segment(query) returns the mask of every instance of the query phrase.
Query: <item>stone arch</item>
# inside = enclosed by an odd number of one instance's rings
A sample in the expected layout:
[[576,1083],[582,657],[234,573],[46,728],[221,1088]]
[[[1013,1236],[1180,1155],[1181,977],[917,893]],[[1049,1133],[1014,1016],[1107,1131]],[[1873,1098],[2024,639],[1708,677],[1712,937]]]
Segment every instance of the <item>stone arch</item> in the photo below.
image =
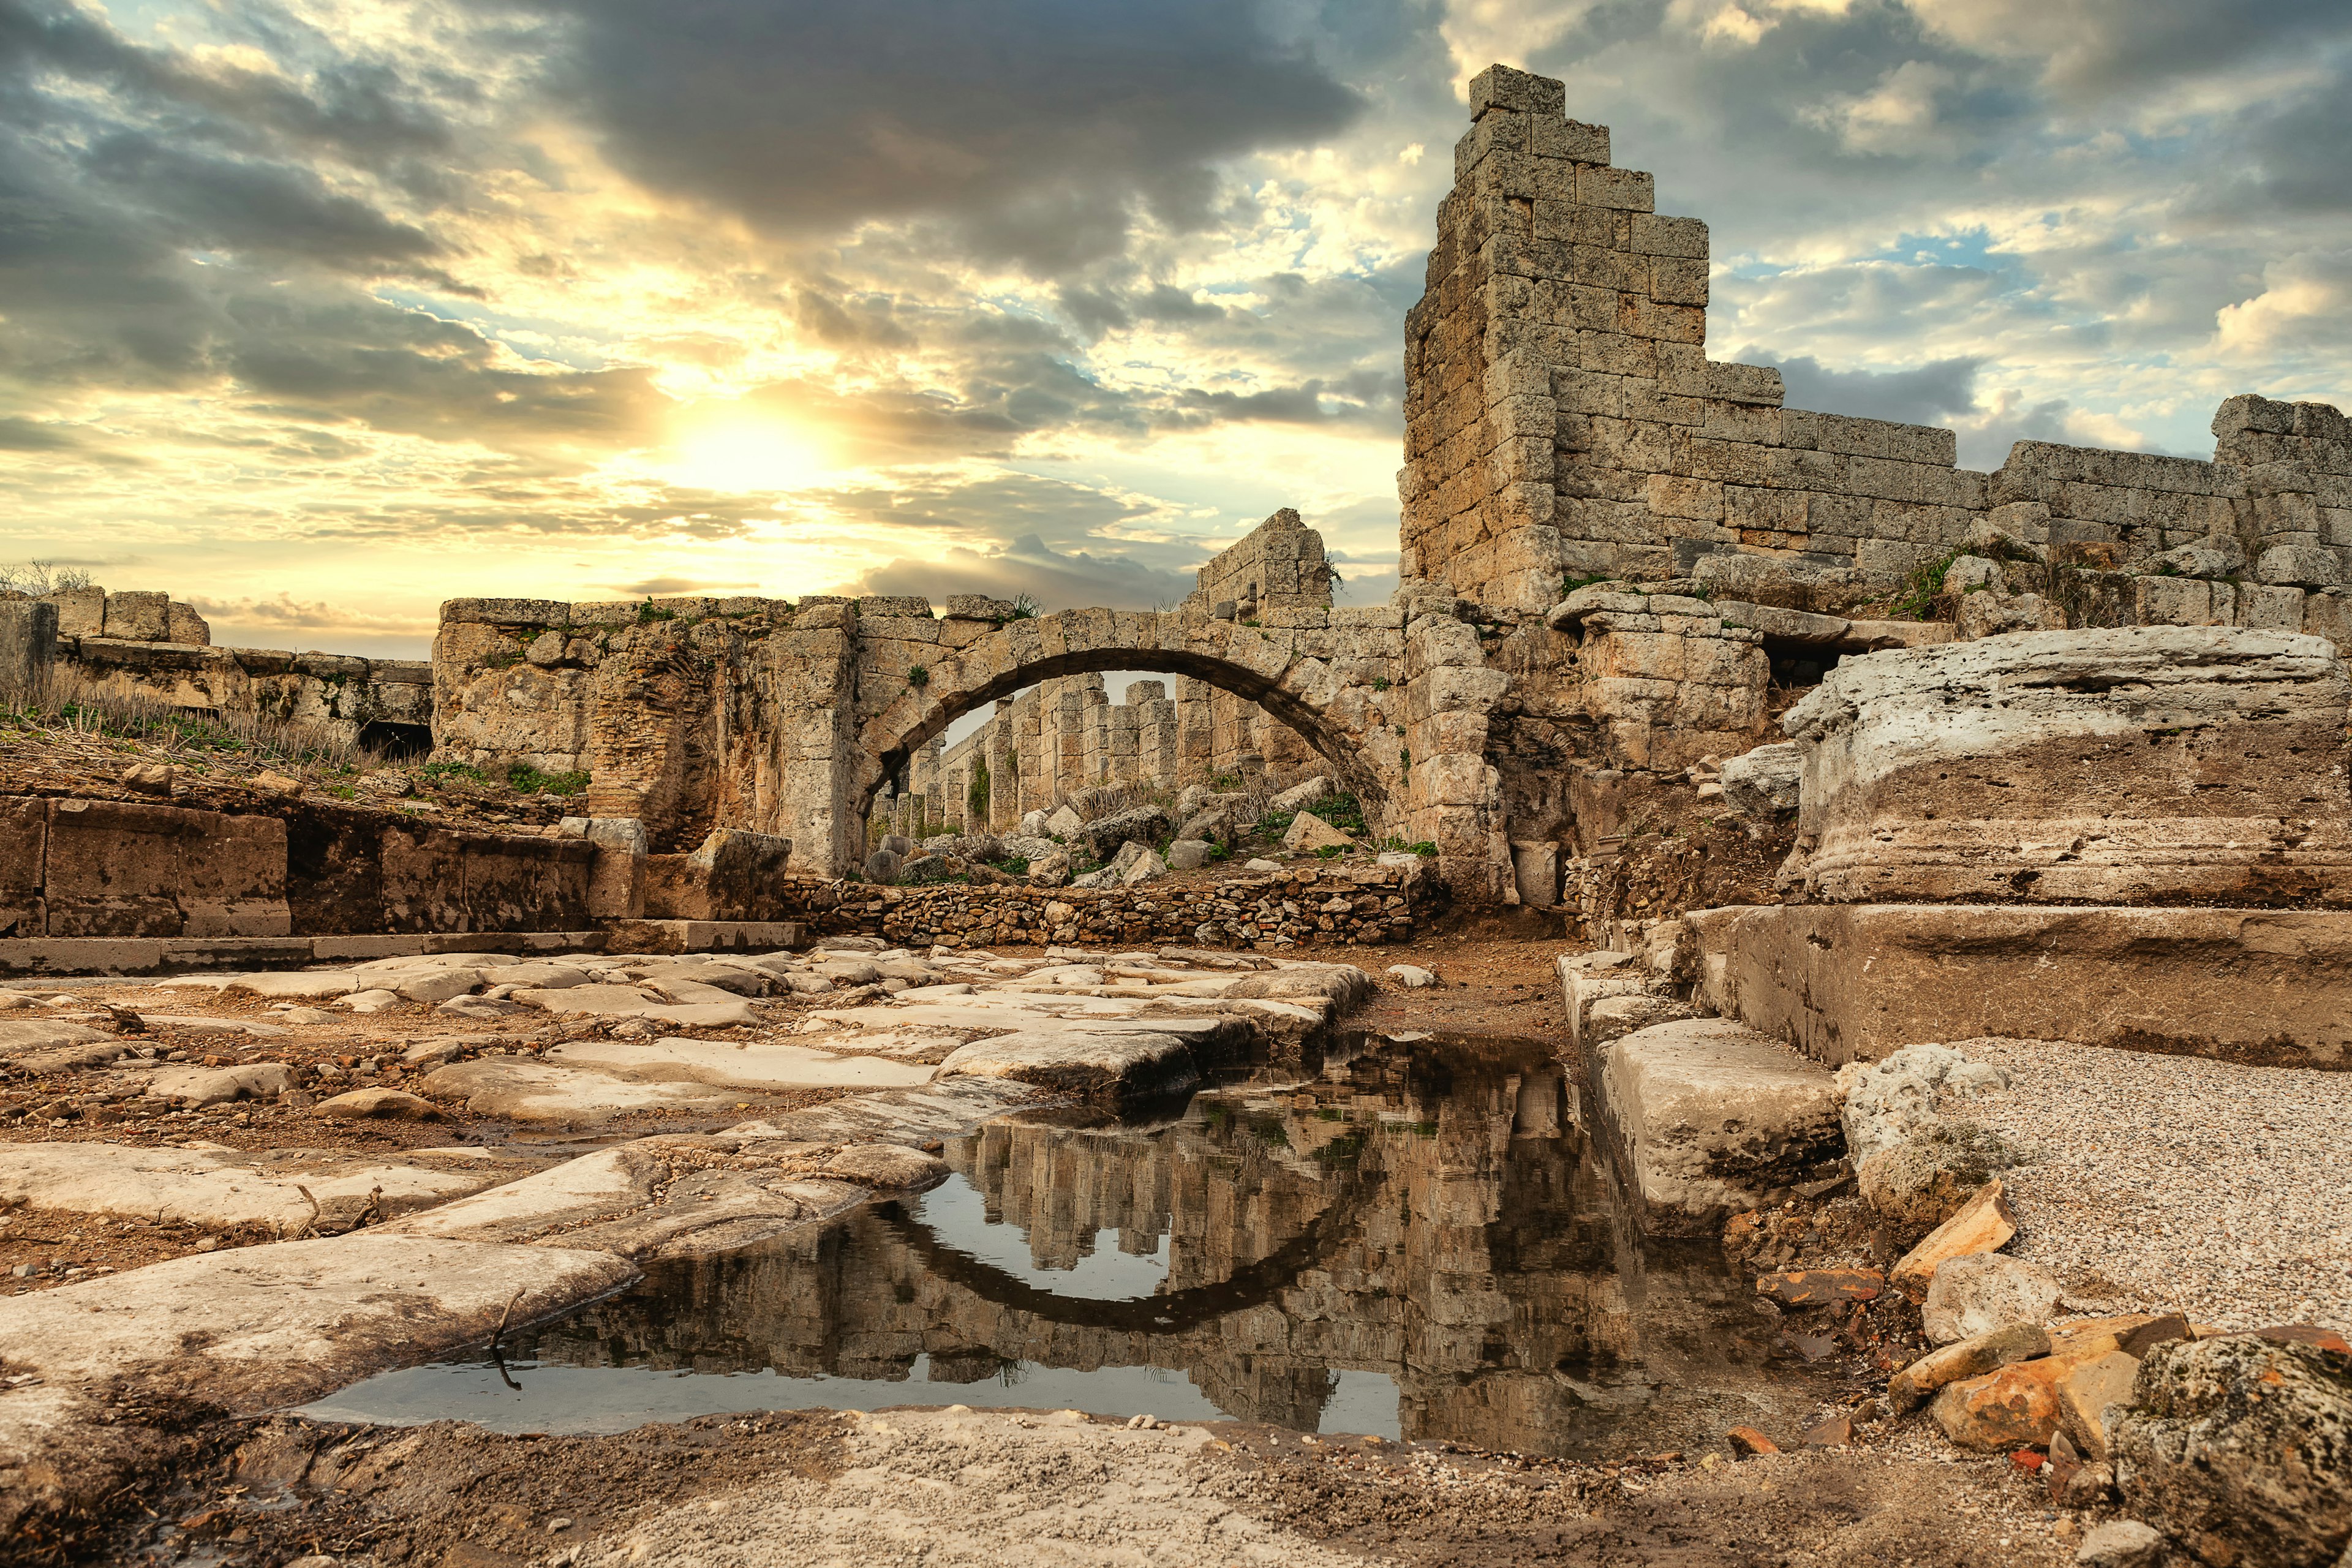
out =
[[911,683],[914,658],[869,646],[860,661],[860,689],[876,690],[880,700],[859,726],[848,801],[850,821],[865,819],[882,784],[959,717],[1051,678],[1122,670],[1190,677],[1244,698],[1300,735],[1332,768],[1336,783],[1358,795],[1369,824],[1385,824],[1402,793],[1370,759],[1376,750],[1339,698],[1352,686],[1367,685],[1360,660],[1339,658],[1324,627],[1253,627],[1196,615],[1074,610],[1004,623],[960,649],[932,648],[919,686]]

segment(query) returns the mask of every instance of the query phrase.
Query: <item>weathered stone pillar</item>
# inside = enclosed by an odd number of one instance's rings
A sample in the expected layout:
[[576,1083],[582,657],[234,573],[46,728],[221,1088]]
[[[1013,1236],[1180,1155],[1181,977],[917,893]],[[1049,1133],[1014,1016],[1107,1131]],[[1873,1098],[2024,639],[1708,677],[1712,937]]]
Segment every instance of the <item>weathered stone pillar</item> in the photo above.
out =
[[39,600],[0,601],[0,696],[23,699],[37,696],[47,687],[54,668],[58,619],[57,605]]

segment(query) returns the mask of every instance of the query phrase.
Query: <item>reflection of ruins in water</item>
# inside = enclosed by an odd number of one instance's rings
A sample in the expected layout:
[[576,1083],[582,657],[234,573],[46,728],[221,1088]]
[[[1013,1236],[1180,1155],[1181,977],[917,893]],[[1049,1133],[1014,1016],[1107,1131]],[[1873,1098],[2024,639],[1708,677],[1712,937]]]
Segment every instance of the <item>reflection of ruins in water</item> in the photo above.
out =
[[[541,1362],[906,1380],[922,1357],[932,1386],[1015,1374],[1021,1363],[1063,1368],[1155,1367],[1181,1373],[1228,1415],[1315,1430],[1341,1370],[1392,1378],[1401,1434],[1508,1450],[1584,1455],[1674,1447],[1811,1400],[1804,1380],[1763,1370],[1771,1334],[1710,1248],[1644,1248],[1620,1220],[1611,1178],[1571,1113],[1574,1090],[1540,1047],[1407,1045],[1375,1038],[1327,1057],[1320,1078],[1243,1084],[1200,1093],[1175,1122],[1138,1128],[1051,1112],[996,1123],[948,1146],[948,1160],[984,1203],[988,1226],[969,1224],[970,1193],[873,1205],[830,1227],[711,1259],[656,1264],[643,1285],[541,1331],[534,1351]],[[906,1401],[951,1403],[955,1390],[915,1384]],[[1107,1245],[1129,1259],[1118,1268],[1089,1262]],[[1097,1291],[1108,1276],[1130,1292],[1109,1298],[1055,1287]]]

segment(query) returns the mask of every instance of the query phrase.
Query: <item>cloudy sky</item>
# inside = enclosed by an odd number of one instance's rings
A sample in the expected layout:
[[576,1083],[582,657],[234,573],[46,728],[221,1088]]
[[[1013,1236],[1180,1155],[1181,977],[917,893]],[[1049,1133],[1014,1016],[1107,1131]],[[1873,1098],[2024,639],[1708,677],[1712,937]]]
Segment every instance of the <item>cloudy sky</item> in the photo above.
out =
[[84,564],[110,587],[165,587],[203,605],[226,642],[416,655],[442,597],[498,594],[579,599],[692,592],[1027,592],[1047,604],[1173,602],[1206,554],[1284,504],[1325,531],[1354,600],[1393,586],[1402,313],[1415,298],[1470,75],[1496,59],[1567,78],[1571,115],[1612,125],[1619,163],[1656,172],[1660,209],[1707,218],[1715,237],[1712,353],[1781,364],[1797,404],[1956,426],[1965,463],[1990,468],[2019,436],[2207,455],[2211,406],[2231,391],[2352,400],[2352,9],[2338,0],[0,0],[0,558]]

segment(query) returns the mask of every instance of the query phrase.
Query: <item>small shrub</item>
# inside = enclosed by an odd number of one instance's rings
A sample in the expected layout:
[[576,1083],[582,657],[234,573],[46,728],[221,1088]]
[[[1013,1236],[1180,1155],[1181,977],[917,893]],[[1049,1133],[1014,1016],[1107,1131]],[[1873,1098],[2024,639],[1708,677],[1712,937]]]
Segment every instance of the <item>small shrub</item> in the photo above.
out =
[[1909,576],[1890,606],[1891,614],[1925,621],[1941,592],[1944,576],[1964,552],[1954,550],[1916,569]]
[[986,863],[998,869],[1013,876],[1026,876],[1031,869],[1031,863],[1026,858],[1016,856],[1009,856]]
[[1385,677],[1374,678],[1371,683],[1372,689],[1375,692],[1384,692],[1391,689],[1391,682]]
[[478,784],[488,784],[488,776],[478,768],[471,764],[455,762],[428,762],[417,770],[423,775],[436,782],[455,780]]
[[1563,599],[1582,588],[1611,580],[1604,575],[1596,574],[1583,576],[1564,576],[1561,582],[1560,592]]
[[636,622],[641,625],[677,619],[677,611],[656,607],[649,595],[636,610]]
[[1005,618],[1009,620],[1020,620],[1036,618],[1040,613],[1040,605],[1032,595],[1024,593],[1016,595],[1011,610]]
[[927,667],[917,664],[908,670],[907,678],[908,685],[912,689],[919,691],[928,686],[929,676]]
[[1345,847],[1335,845],[1324,845],[1317,848],[1316,853],[1318,858],[1325,860],[1333,860],[1346,853]]

